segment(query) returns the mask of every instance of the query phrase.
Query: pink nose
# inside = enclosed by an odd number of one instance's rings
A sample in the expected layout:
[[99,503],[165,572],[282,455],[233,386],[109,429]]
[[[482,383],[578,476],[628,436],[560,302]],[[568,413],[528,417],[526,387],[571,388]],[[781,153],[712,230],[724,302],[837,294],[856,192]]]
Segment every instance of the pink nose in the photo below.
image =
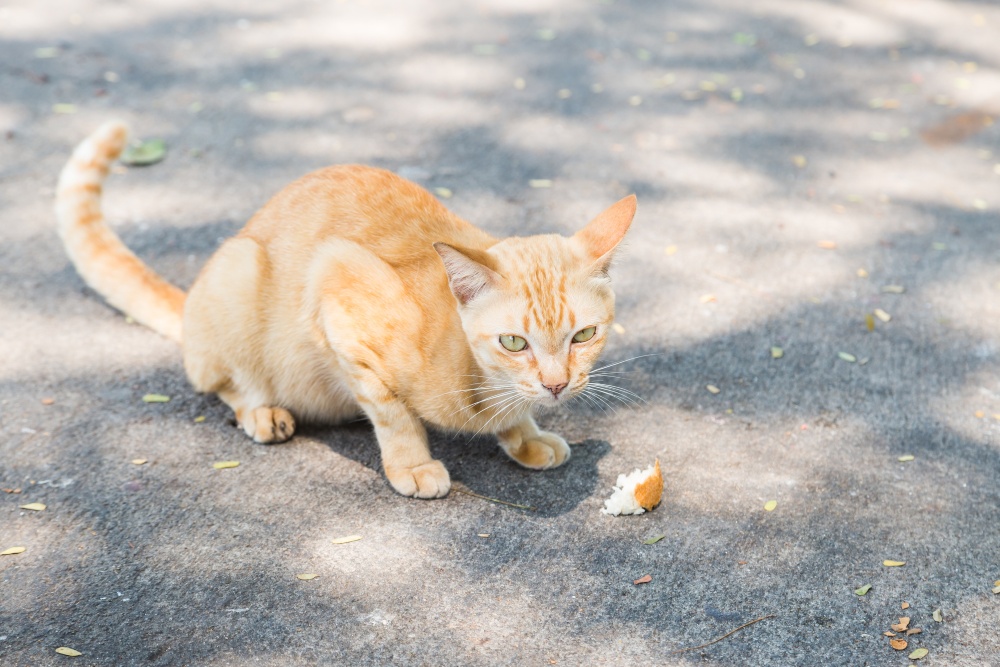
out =
[[555,385],[549,385],[543,384],[543,386],[550,391],[554,398],[558,398],[558,396],[562,390],[566,388],[567,383],[562,383]]

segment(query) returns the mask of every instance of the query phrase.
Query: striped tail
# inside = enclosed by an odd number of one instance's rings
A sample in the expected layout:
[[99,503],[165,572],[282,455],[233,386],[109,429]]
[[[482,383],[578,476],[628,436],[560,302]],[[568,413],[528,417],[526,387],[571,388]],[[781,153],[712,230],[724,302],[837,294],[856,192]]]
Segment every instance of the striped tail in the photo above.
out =
[[106,299],[109,304],[163,335],[180,343],[182,336],[182,319],[185,296],[184,292],[164,280],[132,253],[106,224],[101,208],[102,183],[112,161],[116,159],[126,145],[127,129],[121,122],[110,122],[103,125],[76,148],[60,175],[56,205],[59,232],[69,257],[85,282]]

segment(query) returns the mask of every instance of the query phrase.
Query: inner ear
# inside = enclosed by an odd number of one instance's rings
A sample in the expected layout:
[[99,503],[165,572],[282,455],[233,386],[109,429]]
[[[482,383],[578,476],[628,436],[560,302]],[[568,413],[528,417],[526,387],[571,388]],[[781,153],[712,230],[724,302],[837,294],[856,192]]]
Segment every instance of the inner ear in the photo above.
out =
[[637,208],[637,200],[634,194],[622,199],[601,213],[572,237],[582,249],[589,259],[591,259],[600,270],[606,270],[609,265],[615,249],[623,239],[631,224]]
[[466,249],[459,249],[442,242],[433,243],[434,248],[442,258],[452,292],[461,305],[466,305],[483,293],[498,286],[500,282],[500,275],[491,267],[495,265],[492,258],[486,252]]

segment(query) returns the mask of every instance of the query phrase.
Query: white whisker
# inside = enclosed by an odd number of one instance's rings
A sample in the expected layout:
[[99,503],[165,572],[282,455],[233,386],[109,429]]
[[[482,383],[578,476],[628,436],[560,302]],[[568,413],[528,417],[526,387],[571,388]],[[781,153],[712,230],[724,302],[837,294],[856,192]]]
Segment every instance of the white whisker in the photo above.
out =
[[[601,405],[607,407],[605,408],[610,409],[613,415],[617,415],[618,411],[616,407],[598,393],[595,392],[587,395],[591,398],[596,401]],[[589,386],[588,389],[592,390]]]
[[594,369],[591,373],[599,371],[631,361],[641,358],[653,356],[659,356],[664,353],[651,353],[641,355],[620,361],[610,364]]
[[[501,415],[505,415],[518,406],[528,401],[528,399],[522,395],[517,397],[511,404],[507,405],[505,409],[502,412],[498,409],[492,417],[472,436],[473,438],[479,435],[479,433],[486,429],[492,421]],[[498,421],[498,425],[504,421],[502,419]]]
[[464,405],[449,415],[451,416],[463,410],[475,408],[475,406],[479,405],[488,401],[495,401],[495,403],[481,407],[479,410],[473,410],[473,413],[462,426],[463,427],[472,419],[483,412],[491,409],[501,404],[506,402],[509,398],[514,397],[520,393],[516,389],[512,389],[496,394],[492,394],[478,401],[469,405]]
[[[486,423],[487,425],[496,417],[500,410],[515,402],[522,397],[518,391],[513,396],[509,396],[498,401],[482,409],[468,418],[461,428],[464,428],[472,419],[488,410],[492,410],[494,413]],[[485,425],[476,432],[476,436],[485,426]]]
[[598,386],[593,386],[592,389],[597,395],[600,395],[620,401],[623,404],[630,407],[634,407],[640,404],[635,399],[627,395],[618,393]]
[[578,394],[579,398],[586,400],[587,405],[593,408],[595,407],[599,409],[607,415],[608,413],[607,409],[596,401],[584,391]]
[[630,397],[643,403],[647,403],[647,401],[640,395],[628,389],[614,385],[612,385],[601,383],[593,382],[589,384],[592,386],[601,388]]
[[[470,409],[485,402],[492,400],[499,399],[511,396],[517,395],[521,392],[515,389],[510,389],[501,393],[493,394],[468,405],[462,407]],[[479,410],[481,411],[489,408],[489,406],[485,406]]]

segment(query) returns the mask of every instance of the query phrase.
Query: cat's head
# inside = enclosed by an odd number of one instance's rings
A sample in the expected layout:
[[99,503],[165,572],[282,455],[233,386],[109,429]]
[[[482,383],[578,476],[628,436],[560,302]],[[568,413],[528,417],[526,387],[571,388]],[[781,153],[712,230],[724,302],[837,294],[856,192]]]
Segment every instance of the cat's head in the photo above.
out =
[[460,249],[441,243],[434,244],[443,261],[472,353],[484,372],[483,385],[493,388],[506,387],[515,396],[553,406],[581,392],[588,385],[589,373],[605,345],[614,317],[614,298],[607,271],[615,250],[627,231],[637,208],[634,194],[611,206],[573,236],[547,235],[506,238],[483,252]]

